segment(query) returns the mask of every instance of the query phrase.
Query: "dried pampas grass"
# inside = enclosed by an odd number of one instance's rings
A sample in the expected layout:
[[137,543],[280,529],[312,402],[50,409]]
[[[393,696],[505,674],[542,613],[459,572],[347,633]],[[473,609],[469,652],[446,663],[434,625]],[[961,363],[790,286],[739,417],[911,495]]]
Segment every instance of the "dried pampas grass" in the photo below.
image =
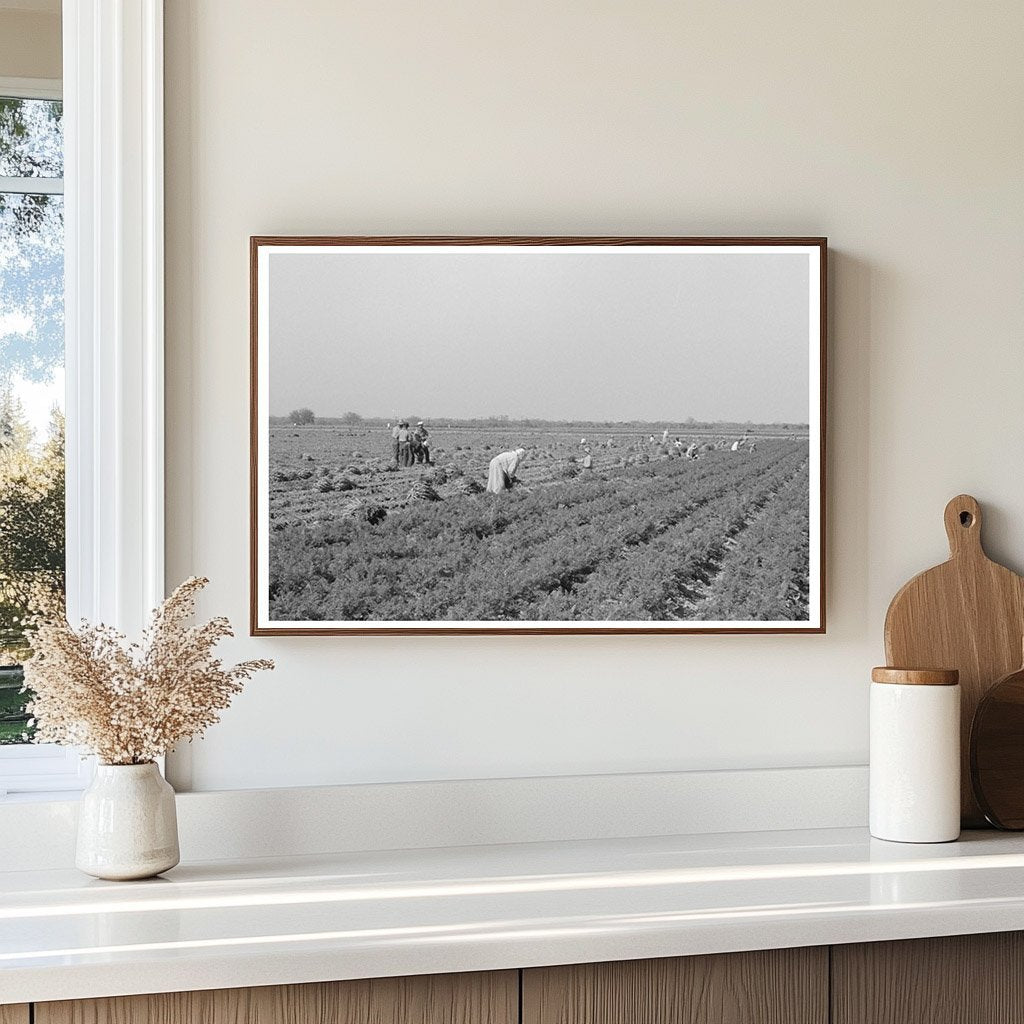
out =
[[195,610],[196,597],[209,580],[193,577],[181,584],[155,612],[140,644],[128,644],[125,635],[107,626],[84,623],[75,631],[63,617],[39,621],[32,638],[33,655],[25,664],[25,689],[34,693],[28,709],[36,720],[35,740],[85,748],[107,765],[147,764],[185,739],[195,737],[219,720],[219,716],[253,673],[274,668],[272,660],[252,660],[227,668],[212,654],[217,642],[234,634],[226,618],[218,617],[203,625],[187,626]]

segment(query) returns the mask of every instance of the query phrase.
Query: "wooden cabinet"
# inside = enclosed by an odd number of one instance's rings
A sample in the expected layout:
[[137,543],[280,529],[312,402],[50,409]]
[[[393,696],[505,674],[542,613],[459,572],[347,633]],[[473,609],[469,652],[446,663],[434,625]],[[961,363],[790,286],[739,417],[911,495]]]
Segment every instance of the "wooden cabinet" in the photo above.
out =
[[137,996],[35,1004],[34,1024],[518,1024],[518,971],[496,972],[444,975]]
[[828,948],[818,947],[534,969],[523,971],[522,1024],[825,1024],[828,1020]]
[[1019,1024],[1024,1021],[1024,933],[997,933],[989,934],[832,946],[831,984],[833,1024]]
[[1024,1024],[1024,932],[790,949],[502,971],[36,1003],[33,1017],[28,1006],[0,1006],[0,1024],[141,1024]]

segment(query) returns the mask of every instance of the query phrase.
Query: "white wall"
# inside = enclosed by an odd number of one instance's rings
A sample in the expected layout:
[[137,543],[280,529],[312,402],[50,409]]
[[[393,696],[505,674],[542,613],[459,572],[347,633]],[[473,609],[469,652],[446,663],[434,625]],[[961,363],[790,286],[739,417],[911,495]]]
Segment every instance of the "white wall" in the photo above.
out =
[[227,613],[243,632],[247,617],[247,238],[262,233],[826,234],[832,243],[828,635],[820,637],[433,638],[239,639],[229,654],[276,657],[278,670],[254,683],[191,756],[195,789],[562,773],[859,763],[865,760],[868,669],[882,659],[881,630],[887,599],[910,574],[945,557],[942,506],[958,491],[972,491],[985,505],[990,554],[1024,569],[1024,429],[1019,392],[1024,374],[1024,103],[1024,6],[1018,3],[888,2],[525,0],[514,2],[167,0],[168,306],[168,583],[197,570],[214,579],[204,610]]

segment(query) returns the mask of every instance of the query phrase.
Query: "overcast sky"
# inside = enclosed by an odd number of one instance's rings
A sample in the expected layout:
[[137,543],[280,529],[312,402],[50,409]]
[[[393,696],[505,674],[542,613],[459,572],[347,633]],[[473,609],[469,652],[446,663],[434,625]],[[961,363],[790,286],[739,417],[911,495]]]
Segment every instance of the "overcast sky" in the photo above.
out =
[[463,418],[506,414],[511,418],[682,421],[691,416],[699,420],[809,421],[808,256],[788,253],[714,255],[690,251],[589,253],[534,249],[493,254],[475,251],[411,253],[398,248],[379,255],[351,249],[326,253],[270,253],[270,412],[278,416],[305,405],[321,416],[337,416],[347,411],[389,418],[398,415]]

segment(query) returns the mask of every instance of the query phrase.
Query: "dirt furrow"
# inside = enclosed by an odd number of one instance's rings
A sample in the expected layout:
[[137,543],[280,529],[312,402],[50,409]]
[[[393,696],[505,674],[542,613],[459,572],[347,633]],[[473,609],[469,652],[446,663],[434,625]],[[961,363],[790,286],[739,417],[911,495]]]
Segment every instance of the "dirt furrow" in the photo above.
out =
[[711,551],[700,572],[690,585],[686,586],[678,601],[669,610],[667,618],[688,620],[701,618],[700,609],[714,591],[723,574],[725,565],[731,552],[738,545],[740,536],[756,522],[770,514],[773,501],[788,484],[806,470],[807,462],[803,461],[797,470],[754,504],[743,520],[727,533],[720,546]]

